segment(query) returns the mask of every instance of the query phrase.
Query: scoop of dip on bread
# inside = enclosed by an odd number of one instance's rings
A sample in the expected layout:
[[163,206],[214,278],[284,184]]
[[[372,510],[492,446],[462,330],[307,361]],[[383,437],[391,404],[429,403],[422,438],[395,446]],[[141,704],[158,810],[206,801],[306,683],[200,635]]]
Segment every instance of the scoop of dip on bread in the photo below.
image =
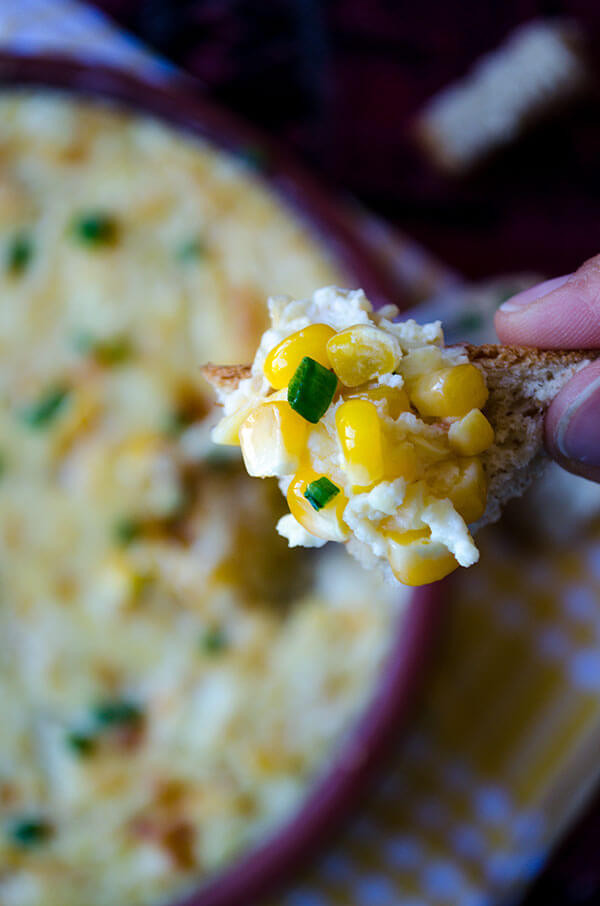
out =
[[542,422],[548,403],[570,376],[588,360],[586,353],[575,351],[565,353],[491,346],[445,346],[441,324],[395,320],[399,311],[392,305],[375,311],[363,291],[324,287],[304,301],[280,297],[268,300],[271,327],[264,333],[251,366],[205,366],[204,373],[216,388],[225,415],[213,431],[214,442],[240,446],[248,474],[261,478],[276,477],[291,510],[276,525],[291,546],[320,547],[328,541],[342,542],[363,565],[380,567],[389,577],[407,585],[420,585],[439,580],[460,566],[471,566],[480,558],[472,533],[485,522],[496,520],[506,499],[523,492],[543,463]]

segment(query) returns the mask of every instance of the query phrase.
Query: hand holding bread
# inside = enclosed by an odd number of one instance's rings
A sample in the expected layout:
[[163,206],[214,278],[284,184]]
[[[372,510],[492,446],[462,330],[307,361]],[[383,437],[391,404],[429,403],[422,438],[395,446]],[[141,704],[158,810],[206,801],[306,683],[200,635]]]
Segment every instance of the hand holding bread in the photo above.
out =
[[276,526],[291,546],[320,546],[329,540],[340,541],[367,567],[378,566],[403,584],[422,585],[443,577],[458,566],[471,566],[479,557],[472,535],[483,525],[498,519],[507,500],[521,495],[547,462],[544,438],[546,433],[548,451],[572,470],[591,478],[600,477],[600,430],[596,413],[600,404],[600,325],[595,313],[600,290],[598,261],[594,258],[573,275],[549,281],[507,301],[497,315],[498,332],[508,345],[445,346],[440,322],[395,321],[395,307],[376,312],[362,292],[329,287],[316,291],[311,299],[295,301],[284,297],[268,300],[272,325],[262,338],[252,366],[205,366],[204,374],[217,390],[226,414],[212,434],[217,443],[240,444],[249,475],[277,478],[291,510]]
[[[498,311],[495,324],[500,340],[505,343],[539,347],[546,350],[600,350],[600,254],[582,264],[574,273],[545,282],[529,289],[508,300]],[[600,481],[600,362],[595,361],[574,376],[550,404],[545,422],[545,445],[548,453],[566,469],[594,481]],[[587,354],[590,359],[595,358],[592,352]]]

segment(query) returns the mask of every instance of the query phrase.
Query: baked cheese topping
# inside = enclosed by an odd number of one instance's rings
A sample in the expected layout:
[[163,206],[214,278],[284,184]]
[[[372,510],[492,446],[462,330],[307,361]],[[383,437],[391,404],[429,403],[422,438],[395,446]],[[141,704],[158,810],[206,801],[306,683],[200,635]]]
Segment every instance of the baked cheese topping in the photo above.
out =
[[212,433],[217,443],[240,444],[248,474],[259,477],[277,476],[290,510],[276,526],[291,546],[321,547],[328,541],[344,542],[365,565],[388,564],[395,579],[406,585],[422,585],[441,578],[459,566],[472,566],[480,556],[467,526],[482,517],[487,501],[486,477],[479,455],[494,442],[494,431],[482,412],[488,396],[484,376],[460,347],[445,348],[440,321],[419,326],[414,320],[394,321],[398,311],[392,305],[376,312],[362,291],[325,287],[303,302],[278,297],[269,300],[271,327],[263,335],[249,376],[232,392],[223,392],[224,417]]
[[206,417],[213,401],[196,365],[213,355],[230,362],[250,359],[267,324],[264,300],[268,291],[310,294],[317,286],[346,279],[318,242],[244,162],[146,117],[47,93],[10,91],[0,97],[0,757],[0,905],[5,906],[146,906],[170,903],[278,828],[295,812],[372,696],[406,598],[373,579],[338,548],[313,558],[289,550],[272,526],[286,508],[275,483],[248,479],[239,456],[211,448]]

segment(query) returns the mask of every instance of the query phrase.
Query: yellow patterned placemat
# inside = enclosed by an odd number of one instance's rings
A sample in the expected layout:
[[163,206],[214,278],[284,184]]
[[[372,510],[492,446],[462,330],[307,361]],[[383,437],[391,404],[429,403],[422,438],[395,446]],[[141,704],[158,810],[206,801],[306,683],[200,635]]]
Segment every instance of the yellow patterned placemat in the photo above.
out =
[[[369,804],[317,863],[269,906],[483,906],[509,902],[538,870],[550,846],[597,779],[600,738],[600,530],[592,531],[574,550],[548,549],[534,554],[510,543],[499,529],[491,529],[481,536],[482,564],[460,574],[456,580],[433,673],[410,733],[399,742]],[[61,51],[126,67],[156,78],[166,78],[171,68],[121,32],[97,12],[70,0],[2,0],[0,7],[0,45],[19,52]],[[418,287],[448,282],[448,273],[433,266],[426,253],[400,238],[391,253],[401,267],[398,285]]]
[[436,664],[415,726],[399,747],[368,807],[293,890],[275,901],[281,906],[475,906],[508,901],[538,871],[549,847],[597,777],[600,729],[600,531],[594,532],[573,551],[556,549],[534,554],[511,545],[498,529],[490,529],[481,536],[482,558],[480,565],[459,575],[456,580]]

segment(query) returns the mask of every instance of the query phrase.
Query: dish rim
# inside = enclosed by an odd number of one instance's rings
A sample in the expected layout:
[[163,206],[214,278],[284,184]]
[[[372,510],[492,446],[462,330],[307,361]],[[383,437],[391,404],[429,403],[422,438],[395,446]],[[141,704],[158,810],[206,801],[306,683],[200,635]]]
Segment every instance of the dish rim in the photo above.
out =
[[[395,737],[403,728],[417,697],[440,623],[446,583],[439,583],[413,591],[403,610],[374,694],[323,774],[310,787],[302,803],[291,818],[196,889],[165,906],[250,906],[272,893],[316,853],[355,808]],[[88,63],[55,54],[23,55],[0,51],[0,91],[19,88],[38,88],[112,103],[141,114],[149,114],[181,132],[205,139],[221,149],[237,154],[244,148],[265,149],[269,168],[261,177],[327,247],[330,255],[361,286],[376,306],[397,300],[398,286],[361,237],[359,228],[337,200],[288,153],[254,127],[212,103],[199,93],[201,87],[189,77],[167,75],[160,81],[101,64]]]

